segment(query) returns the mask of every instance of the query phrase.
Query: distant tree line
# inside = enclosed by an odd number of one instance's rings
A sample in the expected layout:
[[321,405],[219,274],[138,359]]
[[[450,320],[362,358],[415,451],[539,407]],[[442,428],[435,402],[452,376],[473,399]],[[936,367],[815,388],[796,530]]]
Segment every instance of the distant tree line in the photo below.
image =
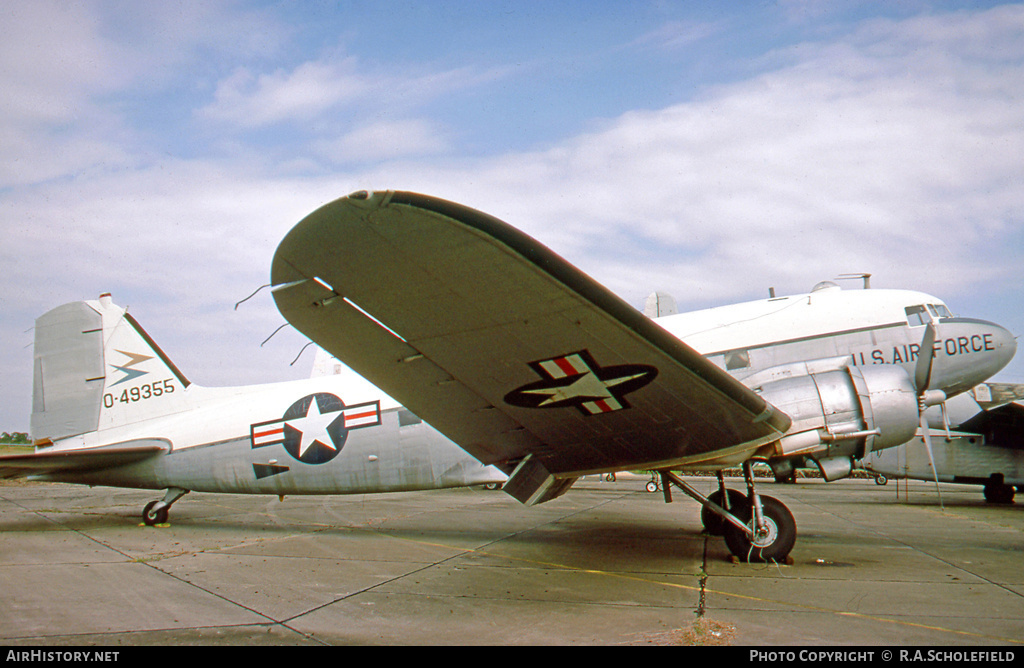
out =
[[28,434],[23,432],[16,432],[12,433],[4,432],[0,436],[0,444],[21,445],[31,445],[32,442]]

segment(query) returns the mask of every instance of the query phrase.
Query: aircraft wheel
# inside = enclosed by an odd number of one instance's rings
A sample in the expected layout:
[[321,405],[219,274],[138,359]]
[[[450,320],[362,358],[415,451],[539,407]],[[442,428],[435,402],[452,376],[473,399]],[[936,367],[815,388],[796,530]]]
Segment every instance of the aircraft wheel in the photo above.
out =
[[887,477],[883,475],[877,475],[875,478],[875,484],[881,486],[886,485],[888,481]]
[[154,510],[154,506],[156,506],[159,501],[150,501],[144,508],[142,514],[142,518],[145,524],[149,526],[153,526],[159,524],[164,524],[167,522],[169,513],[169,506]]
[[[704,506],[701,513],[701,519],[706,531],[710,535],[719,536],[723,535],[725,526],[730,523],[719,515]],[[742,492],[728,488],[729,510],[732,514],[741,519],[746,516],[748,499]],[[720,489],[709,495],[709,500],[724,508]]]
[[654,481],[649,481],[646,485],[647,492],[652,493],[657,492],[659,488],[659,484]]
[[[774,497],[760,496],[762,511],[767,530],[765,534],[752,539],[732,524],[726,523],[724,529],[725,540],[731,552],[741,560],[751,562],[783,562],[789,554],[796,541],[796,526],[794,518],[788,508]],[[753,526],[752,509],[748,503],[741,518],[748,520],[748,526]]]

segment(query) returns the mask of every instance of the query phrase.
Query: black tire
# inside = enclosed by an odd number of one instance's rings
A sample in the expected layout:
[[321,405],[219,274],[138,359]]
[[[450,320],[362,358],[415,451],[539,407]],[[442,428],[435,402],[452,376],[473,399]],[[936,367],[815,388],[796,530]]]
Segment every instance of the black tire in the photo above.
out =
[[[760,496],[763,515],[770,531],[766,537],[752,541],[744,532],[731,524],[726,523],[724,538],[731,552],[742,561],[753,562],[784,562],[795,543],[796,537],[796,523],[789,509],[774,497]],[[748,502],[741,519],[747,520],[747,525],[753,527],[752,508]]]
[[[702,507],[701,520],[706,532],[710,535],[719,536],[723,535],[725,526],[730,523],[722,517],[706,507]],[[748,498],[741,492],[734,489],[727,489],[729,504],[728,510],[738,518],[744,519],[748,510]],[[724,508],[721,490],[717,490],[708,496],[709,500]]]
[[993,504],[1010,504],[1014,503],[1015,489],[1013,486],[1005,484],[993,484],[989,483],[984,486],[984,495],[986,502]]
[[158,524],[163,524],[167,523],[169,512],[169,505],[154,511],[154,507],[159,501],[150,501],[144,508],[142,514],[142,518],[145,524],[149,526],[154,526]]

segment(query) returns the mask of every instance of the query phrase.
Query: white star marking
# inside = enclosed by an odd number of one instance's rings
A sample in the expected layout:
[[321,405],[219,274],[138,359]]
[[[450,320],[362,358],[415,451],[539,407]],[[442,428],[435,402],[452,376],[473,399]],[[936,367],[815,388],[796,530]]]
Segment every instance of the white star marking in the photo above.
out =
[[339,417],[341,413],[337,411],[325,414],[320,413],[318,402],[313,397],[305,417],[289,420],[284,423],[301,432],[301,438],[298,455],[302,457],[306,450],[316,442],[320,442],[324,446],[336,451],[331,437],[327,430],[330,425]]
[[583,397],[590,401],[598,401],[604,399],[615,399],[608,389],[645,375],[646,371],[636,374],[615,378],[605,381],[600,380],[593,373],[589,372],[582,374],[566,387],[523,390],[523,394],[530,394],[551,395],[537,407],[542,407],[554,403],[570,399]]

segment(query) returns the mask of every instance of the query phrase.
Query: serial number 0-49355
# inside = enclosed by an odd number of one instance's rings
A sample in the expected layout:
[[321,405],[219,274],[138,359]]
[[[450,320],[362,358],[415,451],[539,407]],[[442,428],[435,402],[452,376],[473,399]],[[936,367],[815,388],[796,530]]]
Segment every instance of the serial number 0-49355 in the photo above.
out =
[[124,390],[118,395],[111,393],[104,394],[103,399],[104,407],[109,408],[113,407],[115,403],[127,404],[154,398],[173,393],[175,389],[172,378],[146,384],[130,388]]

